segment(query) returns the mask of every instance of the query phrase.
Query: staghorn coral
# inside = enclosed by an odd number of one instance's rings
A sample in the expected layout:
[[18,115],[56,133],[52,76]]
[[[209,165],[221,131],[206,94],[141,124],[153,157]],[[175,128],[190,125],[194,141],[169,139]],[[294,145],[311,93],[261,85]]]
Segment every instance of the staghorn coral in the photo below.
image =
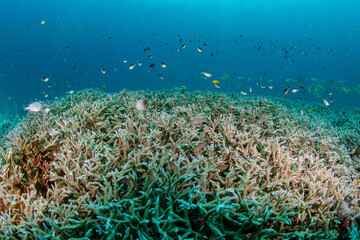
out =
[[[193,238],[202,239],[283,239],[291,237],[306,238],[337,239],[342,227],[357,224],[358,208],[358,180],[354,162],[336,129],[330,128],[320,119],[309,115],[301,116],[294,105],[283,100],[223,95],[210,93],[170,92],[123,92],[111,95],[92,90],[85,90],[49,104],[50,113],[31,113],[8,135],[1,152],[4,164],[1,168],[0,199],[0,238],[17,239],[110,239],[114,238],[179,239]],[[135,109],[138,99],[148,99],[148,108],[145,112]],[[50,136],[47,131],[48,127],[60,132],[56,136]],[[198,118],[205,119],[199,124]]]

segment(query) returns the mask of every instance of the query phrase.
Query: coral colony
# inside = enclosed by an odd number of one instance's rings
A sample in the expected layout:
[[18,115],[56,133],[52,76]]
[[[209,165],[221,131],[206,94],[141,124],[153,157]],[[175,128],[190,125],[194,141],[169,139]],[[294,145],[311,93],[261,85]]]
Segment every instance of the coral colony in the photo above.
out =
[[49,108],[48,112],[31,112],[8,134],[2,144],[1,156],[0,199],[0,239],[225,239],[334,239],[357,234],[359,190],[358,166],[360,137],[358,123],[360,113],[355,111],[344,119],[336,109],[318,105],[308,105],[284,100],[221,94],[179,91],[157,92],[133,92],[125,91],[115,94],[107,94],[94,90],[85,90],[42,105]]

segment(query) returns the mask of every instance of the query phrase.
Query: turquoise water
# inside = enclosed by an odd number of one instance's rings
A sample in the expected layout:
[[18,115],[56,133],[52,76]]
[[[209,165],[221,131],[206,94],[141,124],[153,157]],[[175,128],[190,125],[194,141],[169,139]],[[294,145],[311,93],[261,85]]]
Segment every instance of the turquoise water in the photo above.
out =
[[[360,76],[359,50],[360,34],[359,1],[266,1],[193,1],[189,2],[169,1],[76,1],[1,1],[0,6],[0,53],[0,108],[5,111],[22,112],[23,107],[35,100],[44,101],[65,95],[67,91],[89,88],[99,88],[107,92],[116,92],[124,89],[137,90],[148,89],[157,90],[185,86],[189,90],[209,90],[218,92],[245,91],[254,95],[282,97],[289,99],[323,104],[323,98],[333,104],[359,108]],[[296,88],[300,90],[296,93],[282,94],[285,88]],[[129,66],[140,61],[144,64],[130,71]],[[204,78],[203,71],[209,71],[214,75],[210,78]],[[220,88],[215,87],[211,80],[220,80]],[[47,84],[40,80],[44,77],[50,78]],[[166,69],[159,66],[160,62],[167,63]],[[196,47],[201,47],[203,52],[198,52]],[[150,64],[155,64],[155,68],[149,68]],[[104,67],[106,74],[100,72]],[[151,51],[144,51],[148,46]]]
[[[0,1],[0,239],[113,239],[204,239],[297,239],[357,239],[359,222],[360,90],[360,1],[252,1],[137,1],[81,1],[77,0],[35,1]],[[29,113],[24,108],[38,106],[42,108]]]

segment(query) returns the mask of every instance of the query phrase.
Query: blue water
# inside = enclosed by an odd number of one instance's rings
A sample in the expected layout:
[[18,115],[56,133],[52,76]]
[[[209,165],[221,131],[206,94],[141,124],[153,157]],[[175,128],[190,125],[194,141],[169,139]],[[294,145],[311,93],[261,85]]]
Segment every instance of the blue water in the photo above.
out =
[[[5,111],[20,111],[32,101],[53,99],[65,95],[67,91],[89,88],[100,88],[108,92],[116,92],[125,88],[130,90],[145,89],[157,90],[185,86],[189,90],[208,90],[220,92],[236,92],[253,90],[251,94],[286,98],[323,104],[323,99],[331,100],[330,107],[334,104],[360,108],[360,1],[311,0],[297,1],[278,0],[273,1],[235,0],[217,1],[213,0],[201,1],[136,1],[95,0],[11,1],[0,1],[0,110]],[[298,88],[300,92],[283,95],[284,88]],[[144,64],[129,71],[129,65],[141,60]],[[203,79],[202,71],[211,71],[213,78]],[[216,88],[211,81],[220,80],[220,88]],[[160,68],[158,62],[166,62],[167,68]],[[50,80],[46,83],[40,80],[45,76]],[[198,53],[196,47],[201,47],[204,52]],[[182,44],[186,44],[185,48],[178,52]],[[150,48],[151,52],[143,52],[146,47]],[[156,64],[155,68],[148,67],[152,63]],[[102,68],[106,69],[106,74],[101,73]],[[165,78],[161,80],[158,74],[162,74]],[[257,82],[267,88],[257,86]],[[274,85],[270,90],[267,85]]]

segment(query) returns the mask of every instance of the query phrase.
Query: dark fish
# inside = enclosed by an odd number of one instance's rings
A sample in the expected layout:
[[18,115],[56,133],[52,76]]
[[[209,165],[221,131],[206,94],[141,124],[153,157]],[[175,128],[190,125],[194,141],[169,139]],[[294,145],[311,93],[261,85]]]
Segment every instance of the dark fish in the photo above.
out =
[[214,56],[214,53],[211,53],[210,56]]
[[151,68],[155,68],[155,64],[150,64],[149,68],[150,67]]
[[288,94],[289,90],[290,89],[286,88],[283,90],[283,94],[286,94],[284,95]]

